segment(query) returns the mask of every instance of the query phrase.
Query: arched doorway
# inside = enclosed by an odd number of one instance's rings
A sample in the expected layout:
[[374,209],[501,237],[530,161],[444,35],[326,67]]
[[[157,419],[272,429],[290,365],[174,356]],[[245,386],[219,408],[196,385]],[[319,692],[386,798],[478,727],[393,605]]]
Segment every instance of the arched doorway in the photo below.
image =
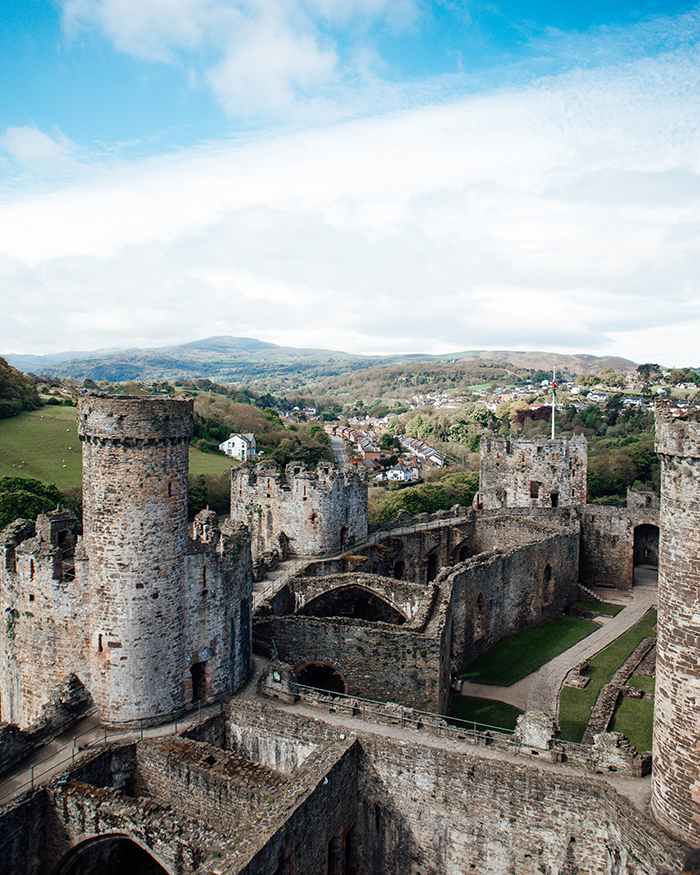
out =
[[397,560],[393,567],[393,577],[398,580],[404,579],[405,571],[405,562],[402,560]]
[[349,531],[347,526],[343,526],[340,531],[340,546],[343,547],[348,545],[348,539]]
[[52,875],[125,875],[171,875],[148,851],[125,834],[108,834],[90,838],[73,847],[59,862]]
[[331,665],[320,663],[309,663],[297,671],[296,675],[296,679],[299,684],[328,692],[345,694],[346,690],[346,685],[344,679],[336,669]]
[[437,577],[438,569],[438,558],[435,553],[431,553],[427,558],[426,581],[428,583],[432,581]]
[[644,565],[658,568],[659,532],[658,526],[649,524],[640,524],[634,528],[634,566]]

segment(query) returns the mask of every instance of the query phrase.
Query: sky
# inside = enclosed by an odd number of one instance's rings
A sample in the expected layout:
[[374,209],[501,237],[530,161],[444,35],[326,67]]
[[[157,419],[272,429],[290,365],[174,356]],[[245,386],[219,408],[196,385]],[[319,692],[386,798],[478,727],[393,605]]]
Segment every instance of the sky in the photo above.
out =
[[674,366],[700,366],[700,5],[674,0],[597,0],[572,5],[553,0],[20,0],[3,0],[0,11],[0,355],[170,345],[215,335],[249,336],[277,344],[375,354],[513,349],[613,355]]

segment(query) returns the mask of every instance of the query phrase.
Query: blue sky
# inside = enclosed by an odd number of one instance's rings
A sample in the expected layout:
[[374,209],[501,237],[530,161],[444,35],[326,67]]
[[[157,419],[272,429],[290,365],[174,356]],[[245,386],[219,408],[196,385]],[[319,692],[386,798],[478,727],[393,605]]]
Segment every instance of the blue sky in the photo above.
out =
[[4,0],[0,19],[0,353],[179,343],[212,334],[245,335],[287,345],[333,347],[358,352],[437,352],[482,348],[552,349],[699,365],[700,119],[699,7],[682,2],[426,2],[403,0]]

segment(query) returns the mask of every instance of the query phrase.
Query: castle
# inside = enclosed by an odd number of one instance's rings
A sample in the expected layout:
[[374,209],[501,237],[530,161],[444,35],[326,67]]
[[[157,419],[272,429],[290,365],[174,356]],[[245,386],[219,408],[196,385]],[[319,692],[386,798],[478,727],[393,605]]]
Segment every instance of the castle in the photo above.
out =
[[[168,399],[117,399],[88,396],[78,408],[84,447],[85,533],[79,541],[67,512],[44,513],[35,526],[19,521],[3,532],[1,715],[25,726],[42,716],[67,674],[76,678],[111,726],[164,721],[194,701],[237,690],[249,672],[251,583],[284,556],[295,555],[300,567],[257,601],[254,638],[276,648],[260,679],[260,689],[278,700],[272,705],[231,697],[216,714],[173,737],[127,740],[89,753],[61,780],[31,791],[0,812],[0,869],[28,875],[114,875],[124,869],[155,875],[313,875],[486,873],[650,875],[677,865],[688,845],[700,845],[697,631],[700,422],[657,413],[657,443],[662,462],[662,507],[607,508],[585,505],[585,446],[580,441],[492,441],[482,448],[482,482],[475,508],[455,508],[366,530],[366,493],[358,476],[324,464],[312,473],[299,466],[242,468],[232,478],[232,523],[219,523],[211,512],[200,514],[188,539],[183,496],[191,402]],[[635,566],[659,558],[659,626],[652,818],[639,780],[649,764],[614,733],[602,732],[589,747],[561,742],[551,715],[528,713],[512,736],[455,727],[427,712],[445,712],[452,674],[506,636],[564,611],[578,599],[578,581],[632,588]],[[307,684],[346,694],[335,697],[308,691]]]
[[66,676],[75,675],[89,692],[106,726],[154,725],[183,713],[187,704],[238,689],[250,673],[251,579],[247,532],[206,512],[196,519],[193,540],[188,537],[187,498],[188,446],[192,431],[192,401],[88,396],[79,400],[78,428],[83,447],[84,537],[77,540],[73,514],[58,510],[39,515],[36,526],[20,519],[3,532],[0,595],[7,623],[0,639],[0,713],[4,721],[26,727],[38,720],[54,689]]

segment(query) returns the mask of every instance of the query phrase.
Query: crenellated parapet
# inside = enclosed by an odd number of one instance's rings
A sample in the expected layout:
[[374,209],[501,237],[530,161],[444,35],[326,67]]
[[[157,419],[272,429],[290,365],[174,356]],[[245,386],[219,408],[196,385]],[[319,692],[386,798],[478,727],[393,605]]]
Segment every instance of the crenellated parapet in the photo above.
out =
[[314,470],[294,461],[281,470],[274,463],[264,462],[255,466],[245,465],[232,471],[231,518],[249,527],[254,561],[260,561],[266,554],[314,556],[340,550],[367,537],[367,476],[365,470],[347,466],[342,469],[328,462],[320,463]]

